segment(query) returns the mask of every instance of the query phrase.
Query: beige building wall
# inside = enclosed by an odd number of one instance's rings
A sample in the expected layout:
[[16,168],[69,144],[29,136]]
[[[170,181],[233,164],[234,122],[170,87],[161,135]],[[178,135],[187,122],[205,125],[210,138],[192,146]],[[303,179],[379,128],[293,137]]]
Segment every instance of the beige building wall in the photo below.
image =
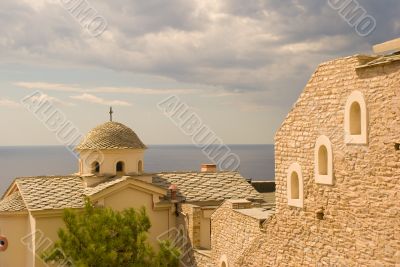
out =
[[[125,171],[123,172],[127,175],[132,175],[137,174],[143,172],[144,168],[144,150],[136,149],[117,149],[113,150],[102,150],[98,151],[94,150],[90,150],[80,151],[80,159],[79,174],[84,175],[93,174],[93,162],[99,162],[100,166],[100,171],[97,175],[116,175],[116,166],[119,161],[124,162]],[[142,171],[138,170],[141,166]]]
[[[21,213],[0,214],[0,233],[6,236],[10,243],[7,252],[0,252],[0,266],[42,267],[53,266],[45,263],[41,258],[42,253],[53,246],[58,239],[58,229],[65,227],[63,220],[63,210],[46,210],[44,211],[36,211]],[[149,242],[157,249],[158,239],[175,238],[174,232],[169,230],[176,228],[176,218],[173,205],[160,203],[160,199],[163,195],[160,193],[164,190],[159,189],[160,192],[153,192],[145,188],[153,186],[140,181],[136,181],[142,188],[137,188],[133,186],[128,182],[120,188],[112,188],[101,192],[100,198],[94,199],[95,203],[120,211],[124,209],[131,208],[139,209],[144,206],[152,224],[149,235]]]
[[4,252],[0,252],[0,267],[13,266],[27,266],[28,257],[32,254],[29,250],[29,237],[26,239],[22,238],[29,236],[30,231],[29,222],[27,213],[23,213],[18,215],[14,213],[13,215],[0,214],[0,234],[6,236],[9,242],[8,249]]
[[[171,206],[162,208],[156,208],[156,203],[154,203],[154,199],[152,194],[141,191],[131,188],[126,188],[120,191],[113,192],[109,195],[104,197],[104,206],[120,211],[124,209],[131,208],[140,209],[141,207],[145,207],[148,216],[149,216],[152,226],[149,233],[149,239],[152,245],[156,246],[158,244],[157,237],[161,236],[161,237],[165,238],[165,234],[166,232],[168,237],[168,231],[175,226],[175,216]],[[155,197],[155,199],[159,198],[161,195]]]
[[201,217],[200,230],[200,235],[201,233],[200,240],[200,247],[203,249],[211,249],[211,215],[215,209],[202,209]]
[[42,260],[41,256],[43,252],[54,246],[55,243],[58,239],[58,230],[65,227],[63,219],[63,212],[59,210],[57,211],[49,211],[33,213],[36,223],[35,241],[36,247],[35,267],[42,267],[53,266],[48,264],[47,264]]

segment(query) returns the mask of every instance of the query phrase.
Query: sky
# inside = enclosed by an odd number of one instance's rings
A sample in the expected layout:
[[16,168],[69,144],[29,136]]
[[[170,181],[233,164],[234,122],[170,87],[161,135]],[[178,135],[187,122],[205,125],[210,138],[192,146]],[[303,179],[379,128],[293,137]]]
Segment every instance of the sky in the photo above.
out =
[[[44,122],[21,104],[21,100],[37,91],[83,133],[109,119],[109,106],[114,106],[114,119],[131,127],[146,144],[188,144],[192,140],[158,108],[158,104],[169,97],[176,96],[227,144],[272,144],[274,135],[310,77],[320,63],[336,58],[356,54],[372,54],[372,45],[399,37],[400,25],[400,0],[354,0],[376,23],[376,28],[366,36],[361,36],[331,5],[342,0],[152,0],[0,0],[0,111],[2,123],[0,138],[0,146],[25,145],[60,145],[60,141]],[[73,9],[73,2],[79,1],[91,8],[98,19],[92,28],[88,27],[89,19],[80,21]],[[97,25],[97,33],[92,29]]]

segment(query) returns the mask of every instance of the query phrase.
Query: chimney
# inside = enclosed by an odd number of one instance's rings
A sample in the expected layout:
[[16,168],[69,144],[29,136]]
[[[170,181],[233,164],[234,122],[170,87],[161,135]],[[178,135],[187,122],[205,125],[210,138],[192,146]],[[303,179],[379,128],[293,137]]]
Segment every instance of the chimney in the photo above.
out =
[[201,167],[201,172],[211,172],[213,173],[217,172],[217,166],[214,164],[202,164]]
[[170,197],[171,201],[176,203],[177,201],[177,191],[178,189],[176,185],[175,184],[171,184],[169,188],[168,189],[170,192]]

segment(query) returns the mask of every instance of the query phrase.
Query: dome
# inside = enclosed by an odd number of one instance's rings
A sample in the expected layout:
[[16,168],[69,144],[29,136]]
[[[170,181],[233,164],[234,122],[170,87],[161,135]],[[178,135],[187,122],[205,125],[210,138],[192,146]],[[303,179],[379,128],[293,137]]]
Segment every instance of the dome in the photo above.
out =
[[76,148],[77,150],[112,149],[145,149],[147,148],[132,129],[120,123],[116,122],[107,122],[103,124],[98,126],[89,132],[82,141]]

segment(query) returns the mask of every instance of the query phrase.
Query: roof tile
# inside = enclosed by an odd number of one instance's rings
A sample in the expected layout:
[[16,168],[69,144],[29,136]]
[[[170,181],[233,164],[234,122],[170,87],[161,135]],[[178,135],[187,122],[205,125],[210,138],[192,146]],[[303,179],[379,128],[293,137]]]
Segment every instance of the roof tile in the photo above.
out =
[[126,126],[120,123],[116,122],[107,122],[103,124],[98,126],[89,132],[82,141],[76,148],[78,150],[82,150],[89,149],[87,150],[100,149],[146,149],[146,147],[133,130]]

